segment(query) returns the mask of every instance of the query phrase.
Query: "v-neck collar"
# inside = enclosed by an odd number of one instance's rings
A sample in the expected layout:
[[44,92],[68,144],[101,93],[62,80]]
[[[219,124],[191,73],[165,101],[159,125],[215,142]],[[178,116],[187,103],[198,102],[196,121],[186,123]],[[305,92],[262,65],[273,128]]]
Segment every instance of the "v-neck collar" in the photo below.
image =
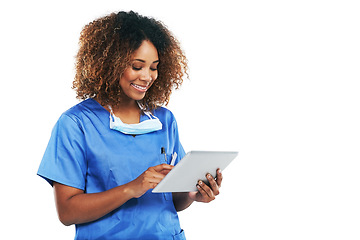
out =
[[[111,113],[98,102],[94,99],[92,98],[90,98],[84,101],[90,101],[95,107],[95,108],[91,110],[96,111],[101,117],[102,119],[106,114],[106,120],[108,120]],[[145,121],[143,120],[147,120],[150,118],[142,111],[141,110],[140,118],[140,122]]]

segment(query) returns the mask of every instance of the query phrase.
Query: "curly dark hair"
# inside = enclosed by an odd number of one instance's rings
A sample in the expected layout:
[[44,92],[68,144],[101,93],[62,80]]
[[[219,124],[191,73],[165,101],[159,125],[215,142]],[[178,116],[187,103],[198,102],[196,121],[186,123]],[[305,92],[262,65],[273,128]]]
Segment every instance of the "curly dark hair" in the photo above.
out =
[[124,12],[114,13],[98,19],[90,23],[84,27],[81,33],[79,43],[79,49],[76,59],[76,73],[72,88],[76,90],[78,99],[96,98],[102,105],[109,104],[115,106],[118,104],[122,91],[119,82],[122,75],[127,68],[131,66],[132,55],[140,46],[144,40],[150,41],[157,49],[160,62],[158,66],[158,78],[147,92],[142,102],[147,110],[152,110],[164,105],[168,104],[171,93],[173,89],[177,89],[181,86],[184,74],[188,75],[187,70],[187,60],[182,50],[178,41],[162,22],[154,19],[142,16],[130,10],[130,12]]

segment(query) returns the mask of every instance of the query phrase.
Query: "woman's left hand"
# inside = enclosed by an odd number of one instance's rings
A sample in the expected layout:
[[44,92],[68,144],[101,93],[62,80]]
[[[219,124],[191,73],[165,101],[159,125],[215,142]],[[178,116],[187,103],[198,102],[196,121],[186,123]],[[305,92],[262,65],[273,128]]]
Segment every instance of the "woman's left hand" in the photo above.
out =
[[208,203],[214,200],[217,195],[219,195],[219,189],[220,189],[223,177],[220,169],[217,169],[216,175],[215,179],[211,174],[207,174],[206,177],[209,182],[209,185],[205,184],[203,181],[199,180],[197,185],[198,191],[196,192],[190,192],[189,195],[190,199],[194,201]]

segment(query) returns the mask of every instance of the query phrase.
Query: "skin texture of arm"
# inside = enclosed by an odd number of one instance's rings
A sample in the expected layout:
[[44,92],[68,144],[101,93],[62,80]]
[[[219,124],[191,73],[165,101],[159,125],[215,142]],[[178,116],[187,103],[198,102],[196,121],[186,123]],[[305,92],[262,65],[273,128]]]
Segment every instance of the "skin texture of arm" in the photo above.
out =
[[100,218],[124,204],[124,203],[130,199],[140,197],[148,190],[155,187],[166,175],[173,167],[173,166],[165,164],[161,164],[148,169],[137,178],[129,183],[125,184],[103,192],[87,194],[83,190],[71,187],[54,182],[55,200],[59,218],[62,223],[67,226],[74,224],[78,224],[90,222]]
[[[60,221],[67,226],[74,224],[79,224],[94,221],[100,218],[119,207],[130,199],[141,197],[147,190],[155,187],[166,175],[174,166],[164,164],[151,167],[142,174],[136,179],[128,183],[103,192],[88,194],[82,190],[54,182],[54,188],[56,205]],[[223,178],[219,169],[215,179],[209,174],[206,176],[209,181],[209,186],[201,181],[198,182],[197,187],[199,191],[186,193],[173,193],[173,201],[177,211],[182,211],[189,207],[194,201],[207,203],[213,201],[219,193],[219,189]]]

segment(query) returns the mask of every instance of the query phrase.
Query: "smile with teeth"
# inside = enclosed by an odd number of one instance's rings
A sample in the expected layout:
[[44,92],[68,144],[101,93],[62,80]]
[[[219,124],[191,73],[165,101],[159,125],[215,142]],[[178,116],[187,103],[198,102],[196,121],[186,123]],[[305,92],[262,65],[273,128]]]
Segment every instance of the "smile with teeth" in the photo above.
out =
[[131,86],[140,91],[145,92],[147,90],[147,86],[142,86],[132,83],[131,82]]

